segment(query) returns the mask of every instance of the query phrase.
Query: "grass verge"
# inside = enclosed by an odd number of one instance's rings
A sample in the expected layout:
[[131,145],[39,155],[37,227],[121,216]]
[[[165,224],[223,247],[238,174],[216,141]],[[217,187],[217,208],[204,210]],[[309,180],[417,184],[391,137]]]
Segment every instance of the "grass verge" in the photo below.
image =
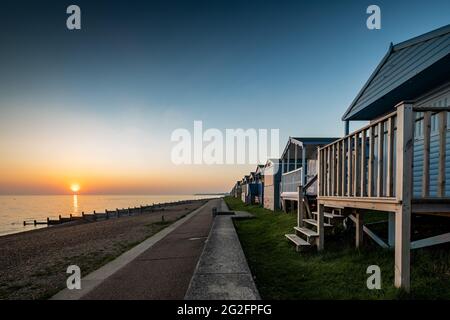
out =
[[[247,211],[255,215],[255,219],[235,220],[235,225],[248,262],[260,293],[263,299],[446,299],[450,298],[450,248],[448,244],[411,251],[412,277],[411,290],[409,294],[393,287],[394,269],[394,252],[380,248],[366,239],[366,246],[360,250],[354,249],[354,233],[341,231],[334,235],[327,235],[325,239],[325,251],[318,253],[314,251],[297,253],[292,245],[285,239],[284,234],[293,232],[296,221],[296,215],[270,211],[258,206],[246,205],[238,199],[226,196],[225,200],[231,210]],[[366,285],[367,277],[366,270],[369,265],[377,265],[381,268],[382,290],[369,290]]]

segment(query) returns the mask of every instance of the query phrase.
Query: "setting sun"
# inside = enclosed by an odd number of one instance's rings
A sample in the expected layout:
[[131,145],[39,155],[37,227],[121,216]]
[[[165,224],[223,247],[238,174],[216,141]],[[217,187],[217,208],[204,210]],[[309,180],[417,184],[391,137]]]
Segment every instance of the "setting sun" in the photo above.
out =
[[78,192],[80,190],[80,186],[77,184],[72,184],[70,188],[72,192]]

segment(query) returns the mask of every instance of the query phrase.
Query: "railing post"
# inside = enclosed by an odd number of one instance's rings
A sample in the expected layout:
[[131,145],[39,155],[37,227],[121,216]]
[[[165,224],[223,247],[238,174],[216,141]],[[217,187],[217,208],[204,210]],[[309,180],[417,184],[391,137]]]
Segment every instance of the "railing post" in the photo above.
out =
[[361,149],[360,170],[360,196],[365,198],[366,194],[366,164],[365,166],[366,160],[366,130],[361,131]]
[[383,195],[383,179],[384,171],[383,173],[384,164],[383,166],[384,156],[384,122],[379,122],[377,126],[378,128],[378,137],[377,168],[376,190],[376,192],[377,197],[382,197]]
[[386,196],[388,197],[392,197],[393,195],[393,159],[394,153],[393,149],[394,143],[394,117],[390,117],[387,122],[387,162],[386,185]]
[[409,291],[410,285],[410,238],[411,216],[412,180],[413,135],[414,122],[413,115],[413,105],[406,103],[402,103],[397,106],[397,120],[396,169],[396,196],[400,203],[396,211],[395,224],[395,286]]

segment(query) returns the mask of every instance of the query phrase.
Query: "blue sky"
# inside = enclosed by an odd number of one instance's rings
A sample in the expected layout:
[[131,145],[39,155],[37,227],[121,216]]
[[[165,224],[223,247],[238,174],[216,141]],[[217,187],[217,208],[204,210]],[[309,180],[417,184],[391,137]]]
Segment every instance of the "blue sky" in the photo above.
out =
[[[49,144],[50,138],[67,128],[76,132],[93,131],[92,136],[81,134],[69,135],[72,145],[80,145],[79,153],[86,152],[82,146],[89,139],[104,149],[115,148],[118,153],[132,145],[137,157],[167,161],[170,148],[170,132],[179,127],[192,128],[193,120],[202,120],[205,127],[224,128],[280,128],[282,146],[288,136],[340,136],[344,132],[340,118],[387,50],[390,42],[398,43],[449,23],[450,1],[442,1],[266,1],[4,1],[0,13],[0,39],[2,44],[0,62],[0,145],[12,149],[22,146],[25,150],[10,157],[17,160],[28,156],[26,146],[37,134],[49,157],[64,144],[64,139]],[[70,4],[78,4],[82,11],[82,31],[68,31],[65,26],[65,8]],[[366,9],[372,3],[381,7],[382,30],[366,29]],[[242,167],[237,175],[211,188],[218,192],[247,171],[248,167]],[[125,137],[131,140],[110,141],[106,137]],[[0,192],[8,189],[7,183],[0,182]],[[39,161],[46,161],[46,156],[42,154]],[[138,153],[142,149],[154,151]]]

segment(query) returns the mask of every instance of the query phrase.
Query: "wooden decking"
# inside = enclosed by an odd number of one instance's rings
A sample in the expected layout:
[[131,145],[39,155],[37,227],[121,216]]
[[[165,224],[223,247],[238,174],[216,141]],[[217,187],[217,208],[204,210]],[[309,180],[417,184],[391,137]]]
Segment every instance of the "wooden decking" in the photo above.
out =
[[[389,221],[390,236],[395,247],[395,286],[409,290],[410,282],[411,214],[450,215],[450,200],[446,192],[446,159],[447,113],[450,108],[433,109],[427,108],[415,109],[412,103],[404,102],[396,106],[396,110],[345,137],[319,149],[318,158],[319,163],[318,190],[318,212],[317,217],[319,234],[317,244],[319,251],[324,247],[323,227],[325,207],[344,207],[347,214],[351,213],[356,225],[356,247],[362,246],[362,235],[364,231],[363,216],[371,211],[385,211],[394,213]],[[417,121],[423,121],[424,133],[424,157],[420,180],[422,193],[413,195],[413,178],[414,132]],[[430,120],[432,115],[438,118],[439,142],[438,176],[437,183],[437,195],[430,198]],[[449,235],[441,235],[434,239],[422,241],[426,244],[431,241],[443,241],[450,240]],[[423,118],[419,118],[418,112],[423,113]]]

